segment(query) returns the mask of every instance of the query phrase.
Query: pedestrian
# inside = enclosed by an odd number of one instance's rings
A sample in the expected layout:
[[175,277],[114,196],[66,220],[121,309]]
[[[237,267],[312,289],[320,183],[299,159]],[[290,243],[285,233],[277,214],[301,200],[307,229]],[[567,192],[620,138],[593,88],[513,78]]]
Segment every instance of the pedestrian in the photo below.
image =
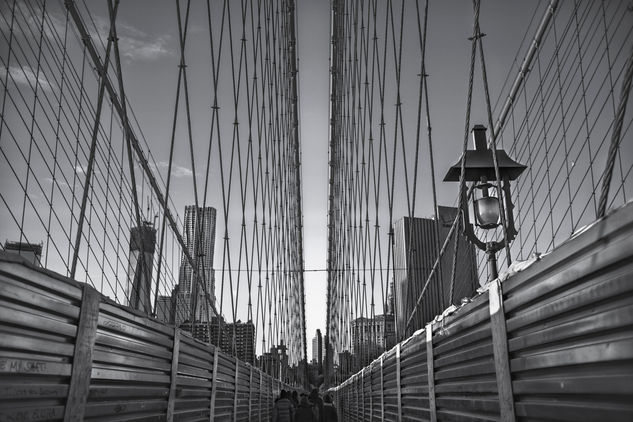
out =
[[292,393],[291,397],[291,401],[292,401],[295,408],[295,409],[297,408],[299,404],[298,393],[295,389]]
[[288,391],[282,390],[279,400],[275,404],[273,408],[272,418],[272,422],[294,422],[294,407],[290,399]]
[[311,403],[314,416],[316,422],[323,422],[323,401],[319,396],[318,389],[313,389],[310,394],[309,397]]
[[338,422],[338,417],[336,409],[332,402],[332,397],[327,393],[324,398],[323,413],[323,422]]
[[311,404],[310,404],[306,395],[302,394],[301,399],[296,411],[295,416],[295,422],[315,422],[316,420],[313,413]]

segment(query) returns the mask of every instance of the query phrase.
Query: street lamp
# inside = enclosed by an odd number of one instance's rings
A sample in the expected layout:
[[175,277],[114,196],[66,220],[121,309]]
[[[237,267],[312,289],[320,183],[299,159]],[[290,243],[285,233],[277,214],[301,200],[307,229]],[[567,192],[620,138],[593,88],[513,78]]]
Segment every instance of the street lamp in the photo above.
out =
[[[475,150],[466,150],[464,167],[465,173],[464,178],[466,182],[472,182],[472,201],[474,221],[470,221],[467,189],[463,189],[460,203],[463,219],[463,231],[468,240],[486,253],[488,258],[491,280],[497,278],[498,274],[495,253],[516,237],[517,232],[514,225],[513,210],[510,188],[510,181],[514,180],[525,170],[526,166],[512,160],[504,150],[496,150],[496,158],[499,171],[500,185],[497,184],[492,150],[487,147],[486,136],[486,128],[481,125],[475,125],[472,130]],[[493,241],[483,242],[475,234],[473,224],[485,230],[494,229],[502,224],[502,210],[505,210],[506,238],[500,241]],[[449,170],[445,176],[443,181],[460,182],[462,157]],[[501,208],[501,200],[504,206]]]

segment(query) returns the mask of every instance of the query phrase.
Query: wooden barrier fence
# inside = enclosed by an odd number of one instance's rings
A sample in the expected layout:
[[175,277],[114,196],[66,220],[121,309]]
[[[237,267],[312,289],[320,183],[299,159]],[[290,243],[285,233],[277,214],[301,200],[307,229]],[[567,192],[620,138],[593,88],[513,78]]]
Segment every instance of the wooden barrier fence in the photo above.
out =
[[274,400],[283,388],[291,388],[257,369],[221,352],[212,345],[193,339],[189,333],[156,321],[128,308],[116,304],[88,285],[71,280],[60,275],[28,264],[17,255],[0,252],[0,421],[71,421],[94,420],[176,421],[195,420],[240,421],[269,421]]
[[535,421],[633,421],[633,204],[629,203],[593,225],[526,269],[511,276],[502,282],[492,281],[488,290],[441,321],[429,325],[381,356],[371,364],[331,391],[343,421]]

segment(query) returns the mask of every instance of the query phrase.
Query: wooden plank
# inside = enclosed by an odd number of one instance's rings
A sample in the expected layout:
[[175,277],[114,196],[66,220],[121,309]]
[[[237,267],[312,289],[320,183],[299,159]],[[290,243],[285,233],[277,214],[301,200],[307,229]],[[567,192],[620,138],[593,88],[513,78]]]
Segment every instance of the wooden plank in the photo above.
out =
[[171,337],[173,333],[166,335],[162,332],[153,330],[145,324],[138,324],[132,323],[124,319],[101,314],[99,318],[99,326],[103,331],[107,331],[127,337],[133,338],[138,341],[144,341],[168,348],[172,346]]
[[145,386],[141,389],[136,385],[132,384],[124,385],[110,385],[106,384],[105,386],[101,385],[92,385],[90,389],[90,395],[88,399],[98,401],[117,401],[115,399],[119,399],[124,398],[130,400],[146,397],[151,397],[154,399],[158,399],[166,403],[169,396],[169,390],[168,386]]
[[[509,349],[511,352],[536,346],[541,346],[550,343],[559,342],[581,336],[591,336],[598,335],[616,329],[625,329],[626,327],[633,326],[633,306],[615,308],[604,311],[597,304],[588,311],[586,316],[579,318],[575,313],[570,316],[575,318],[568,322],[560,323],[560,317],[553,321],[551,319],[546,323],[538,324],[538,328],[543,328],[509,340]],[[613,301],[607,305],[613,306]]]
[[75,319],[79,317],[80,311],[74,304],[63,302],[56,298],[54,299],[49,298],[41,292],[35,292],[25,288],[23,285],[11,285],[17,282],[9,278],[0,277],[0,297],[5,300],[25,305],[34,310],[43,309],[48,313],[52,313]]
[[174,328],[174,336],[172,354],[171,374],[170,383],[170,387],[168,400],[167,413],[167,421],[172,422],[174,418],[174,411],[176,390],[178,370],[178,366],[180,343],[180,334],[181,330],[178,328]]
[[164,336],[169,337],[173,336],[173,326],[168,325],[156,320],[151,319],[141,312],[128,307],[125,307],[118,304],[104,296],[100,306],[100,312],[107,316],[118,318],[128,324],[140,326],[147,329],[163,333]]
[[148,372],[144,372],[137,370],[122,370],[121,368],[113,369],[96,366],[98,365],[93,365],[91,378],[100,380],[133,382],[156,383],[160,384],[164,383],[168,384],[170,381],[170,376],[157,373]]
[[217,345],[214,349],[213,362],[212,383],[210,403],[210,415],[209,420],[213,422],[215,415],[215,406],[217,391],[217,382],[218,360],[219,360],[218,353],[218,349]]
[[169,361],[163,359],[150,357],[146,355],[137,354],[130,351],[115,351],[106,347],[103,347],[96,343],[93,354],[93,362],[96,363],[118,366],[135,367],[144,370],[151,370],[169,372],[171,368],[171,360]]
[[49,340],[43,340],[27,336],[25,332],[17,334],[4,332],[2,336],[2,347],[8,349],[13,349],[46,354],[60,355],[70,357],[74,356],[76,349],[72,344],[68,344],[62,343],[58,340],[53,341]]
[[66,376],[70,376],[73,370],[72,365],[64,363],[52,362],[45,360],[18,358],[10,358],[0,357],[0,374],[9,374],[10,377],[14,377],[18,375],[43,375]]
[[20,384],[0,384],[0,396],[4,400],[25,400],[59,399],[66,399],[68,392],[68,386],[42,382],[36,382],[38,383]]
[[24,407],[0,408],[0,420],[5,421],[17,421],[24,422],[60,420],[64,412],[64,407],[47,404],[45,405],[35,405],[31,404]]
[[489,305],[495,367],[495,372],[498,386],[498,390],[500,413],[501,420],[511,422],[516,421],[509,359],[506,327],[501,286],[498,279],[491,282],[489,290]]
[[[573,347],[568,347],[529,356],[522,356],[511,360],[511,369],[516,372],[520,371],[551,368],[553,369],[568,365],[585,365],[595,363],[624,361],[629,360],[633,357],[633,339],[628,338],[622,339],[616,337],[613,335],[608,337],[610,341],[604,341],[594,344],[590,344],[582,345],[574,344]],[[626,367],[622,365],[623,370]]]
[[[171,347],[167,348],[165,347],[155,346],[150,343],[136,340],[132,338],[127,338],[111,333],[98,331],[96,341],[99,345],[131,351],[148,355],[154,357],[161,357],[171,362]],[[173,327],[170,336],[173,335]]]
[[468,345],[451,352],[452,353],[439,356],[436,354],[434,363],[439,367],[444,367],[450,365],[455,365],[467,360],[471,360],[492,355],[493,351],[491,342],[487,342],[478,344],[474,346]]
[[429,403],[429,409],[431,422],[437,422],[437,413],[435,395],[434,363],[432,331],[432,322],[426,325],[426,340],[427,372],[428,391]]
[[40,315],[34,314],[32,310],[26,311],[12,307],[4,306],[0,305],[0,323],[5,324],[9,324],[21,327],[54,333],[60,335],[71,337],[75,337],[77,333],[77,329],[75,325],[57,319],[51,318],[51,315]]
[[83,419],[89,392],[92,368],[92,364],[93,352],[96,336],[99,311],[99,304],[101,296],[95,289],[85,284],[83,288],[82,303],[78,322],[77,335],[73,359],[73,367],[70,382],[68,397],[64,413],[64,421],[82,421]]
[[[633,289],[633,285],[630,281],[631,268],[621,267],[591,278],[588,284],[580,290],[575,291],[571,294],[567,291],[562,291],[553,297],[548,297],[545,303],[541,303],[514,316],[506,320],[507,332],[511,333],[524,327],[538,322],[545,328],[549,327],[547,320],[553,317],[557,317],[564,312],[568,312],[598,303],[627,297]],[[574,322],[577,318],[573,316],[569,319]],[[593,305],[590,312],[595,312]]]

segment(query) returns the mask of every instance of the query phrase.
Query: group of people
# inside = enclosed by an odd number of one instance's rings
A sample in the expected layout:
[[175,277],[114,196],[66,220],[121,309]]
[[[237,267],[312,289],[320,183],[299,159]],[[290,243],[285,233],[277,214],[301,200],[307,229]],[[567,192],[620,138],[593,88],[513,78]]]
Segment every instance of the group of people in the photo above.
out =
[[280,396],[276,401],[273,409],[272,422],[338,422],[338,416],[335,408],[332,402],[332,398],[328,393],[322,400],[317,389],[313,389],[309,395],[302,393],[299,395],[296,390],[291,393],[282,389]]

